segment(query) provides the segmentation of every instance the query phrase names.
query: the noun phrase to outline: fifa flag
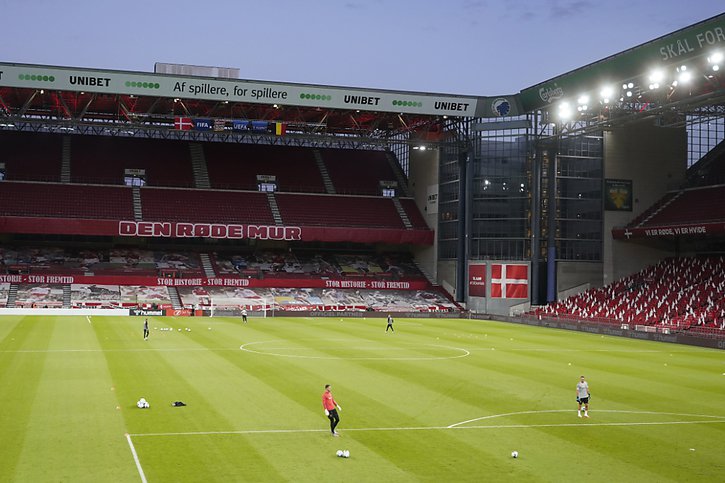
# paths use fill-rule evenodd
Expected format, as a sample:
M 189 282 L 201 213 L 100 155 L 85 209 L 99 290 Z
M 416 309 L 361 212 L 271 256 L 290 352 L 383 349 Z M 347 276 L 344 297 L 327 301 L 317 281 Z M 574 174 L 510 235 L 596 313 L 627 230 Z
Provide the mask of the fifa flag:
M 194 124 L 191 118 L 185 117 L 175 117 L 174 124 L 174 130 L 190 130 L 193 128 Z
M 524 299 L 528 298 L 528 265 L 520 264 L 492 264 L 491 269 L 491 292 L 490 296 L 493 298 L 516 299 Z

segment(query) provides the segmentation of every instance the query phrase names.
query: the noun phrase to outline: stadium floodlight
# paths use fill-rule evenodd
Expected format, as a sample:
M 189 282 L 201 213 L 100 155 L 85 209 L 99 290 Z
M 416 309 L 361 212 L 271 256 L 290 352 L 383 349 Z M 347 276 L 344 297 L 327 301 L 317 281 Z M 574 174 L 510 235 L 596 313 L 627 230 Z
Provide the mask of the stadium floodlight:
M 689 82 L 692 78 L 692 72 L 687 70 L 687 66 L 683 65 L 676 70 L 679 72 L 678 79 L 676 79 L 680 82 L 685 83 Z
M 634 83 L 632 82 L 630 82 L 627 84 L 627 88 L 630 89 L 634 88 Z
M 571 106 L 570 106 L 568 102 L 564 101 L 564 102 L 560 103 L 558 109 L 558 115 L 559 119 L 565 121 L 571 118 L 572 114 Z
M 650 82 L 653 84 L 657 83 L 658 84 L 664 79 L 664 75 L 662 71 L 660 70 L 655 70 L 650 73 L 649 78 Z
M 587 95 L 580 95 L 577 101 L 578 103 L 578 104 L 583 106 L 588 104 L 589 102 L 589 96 Z

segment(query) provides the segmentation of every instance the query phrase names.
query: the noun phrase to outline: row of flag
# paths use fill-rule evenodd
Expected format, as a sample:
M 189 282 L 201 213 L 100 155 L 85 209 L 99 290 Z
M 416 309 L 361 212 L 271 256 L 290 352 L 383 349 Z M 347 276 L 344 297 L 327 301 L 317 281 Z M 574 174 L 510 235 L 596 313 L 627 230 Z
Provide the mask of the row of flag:
M 286 134 L 287 125 L 284 123 L 263 121 L 212 119 L 206 118 L 174 117 L 174 129 L 185 131 L 191 130 L 202 131 L 210 131 L 221 132 L 228 129 L 235 131 L 244 131 L 267 132 L 281 136 Z

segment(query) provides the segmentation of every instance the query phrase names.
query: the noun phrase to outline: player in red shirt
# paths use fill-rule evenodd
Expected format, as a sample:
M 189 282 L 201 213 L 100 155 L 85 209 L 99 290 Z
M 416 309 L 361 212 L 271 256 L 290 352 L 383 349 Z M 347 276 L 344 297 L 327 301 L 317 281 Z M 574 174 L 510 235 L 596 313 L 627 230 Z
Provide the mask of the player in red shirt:
M 325 391 L 322 396 L 322 401 L 325 414 L 330 421 L 330 427 L 332 436 L 339 436 L 335 429 L 339 422 L 339 416 L 337 412 L 339 409 L 341 412 L 341 407 L 336 402 L 331 392 L 331 387 L 328 383 L 325 387 Z

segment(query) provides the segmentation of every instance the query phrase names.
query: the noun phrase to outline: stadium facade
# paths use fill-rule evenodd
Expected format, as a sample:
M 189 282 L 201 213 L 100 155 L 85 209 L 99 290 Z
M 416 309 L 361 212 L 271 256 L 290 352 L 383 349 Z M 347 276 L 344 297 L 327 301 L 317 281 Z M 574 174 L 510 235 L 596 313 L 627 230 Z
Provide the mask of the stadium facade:
M 241 245 L 246 250 L 363 252 L 380 255 L 408 252 L 436 290 L 443 289 L 458 303 L 475 312 L 508 315 L 613 282 L 670 256 L 724 253 L 725 219 L 691 216 L 687 223 L 670 219 L 652 225 L 656 214 L 702 185 L 713 186 L 722 170 L 725 111 L 725 15 L 720 15 L 513 94 L 482 97 L 242 80 L 236 78 L 0 63 L 0 138 L 8 148 L 0 162 L 4 208 L 0 218 L 3 246 L 97 244 L 109 250 L 128 245 L 147 251 L 155 246 L 224 252 Z M 318 289 L 319 280 L 330 281 L 329 289 L 423 289 L 404 269 L 386 279 L 367 279 L 350 286 L 348 278 L 298 277 L 291 288 Z M 222 254 L 213 256 L 211 266 L 200 278 L 196 272 L 171 273 L 213 287 L 214 280 L 255 279 L 245 287 L 260 286 L 260 272 L 221 276 L 219 266 L 236 262 Z M 23 154 L 30 144 L 51 144 L 54 160 L 37 162 Z M 105 160 L 110 151 L 123 151 L 145 162 Z M 100 215 L 76 206 L 109 204 Z M 50 196 L 50 203 L 33 209 L 32 200 Z M 16 291 L 30 280 L 7 278 Z M 205 295 L 188 290 L 188 300 L 201 300 Z M 260 160 L 255 166 L 239 167 L 247 158 Z M 320 307 L 335 306 L 317 293 Z M 359 299 L 353 305 L 366 308 L 369 303 Z M 285 289 L 283 279 L 271 289 Z M 48 177 L 41 170 L 52 163 Z M 33 274 L 5 273 L 8 277 Z

